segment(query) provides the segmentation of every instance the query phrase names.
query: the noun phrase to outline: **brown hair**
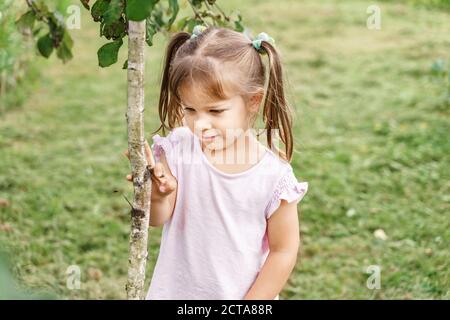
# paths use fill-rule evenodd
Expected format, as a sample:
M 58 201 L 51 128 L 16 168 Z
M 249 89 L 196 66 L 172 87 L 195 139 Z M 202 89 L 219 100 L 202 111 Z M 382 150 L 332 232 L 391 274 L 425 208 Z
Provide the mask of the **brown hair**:
M 253 46 L 251 39 L 242 33 L 228 29 L 211 26 L 191 40 L 191 34 L 186 32 L 178 32 L 171 37 L 166 52 L 161 84 L 159 104 L 159 114 L 161 125 L 154 133 L 162 129 L 164 136 L 166 128 L 170 130 L 178 126 L 182 126 L 181 90 L 192 84 L 198 85 L 207 96 L 214 100 L 228 99 L 230 93 L 241 95 L 247 104 L 252 95 L 264 92 L 265 78 L 265 67 L 260 54 Z M 292 119 L 292 112 L 286 101 L 284 92 L 282 67 L 280 55 L 271 43 L 262 40 L 261 47 L 261 52 L 266 53 L 269 61 L 268 84 L 265 97 L 262 115 L 266 133 L 268 147 L 277 152 L 286 161 L 291 161 L 293 150 Z M 280 138 L 285 146 L 285 152 L 277 149 L 273 144 L 273 137 L 275 129 L 279 129 Z

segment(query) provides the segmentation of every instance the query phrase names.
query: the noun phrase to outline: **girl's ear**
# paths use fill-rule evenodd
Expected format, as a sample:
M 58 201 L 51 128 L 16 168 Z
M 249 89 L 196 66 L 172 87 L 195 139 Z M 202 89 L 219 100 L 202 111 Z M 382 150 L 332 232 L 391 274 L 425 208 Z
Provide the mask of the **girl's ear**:
M 260 105 L 262 101 L 264 94 L 263 90 L 261 90 L 261 91 L 251 96 L 249 102 L 249 111 L 253 113 L 258 111 Z

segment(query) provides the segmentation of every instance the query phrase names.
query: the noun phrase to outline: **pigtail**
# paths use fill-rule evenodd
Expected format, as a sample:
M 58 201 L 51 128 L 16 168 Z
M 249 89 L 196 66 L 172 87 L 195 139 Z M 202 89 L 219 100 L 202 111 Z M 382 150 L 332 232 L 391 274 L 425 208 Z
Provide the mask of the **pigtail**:
M 267 140 L 269 148 L 279 153 L 286 161 L 290 162 L 292 157 L 293 149 L 292 118 L 292 112 L 286 101 L 284 92 L 283 79 L 283 75 L 281 61 L 279 54 L 273 46 L 268 42 L 262 40 L 261 47 L 268 56 L 269 64 L 269 78 L 267 91 L 263 109 L 263 118 L 267 135 Z M 279 129 L 280 137 L 281 140 L 285 146 L 285 152 L 277 149 L 273 144 L 273 129 Z
M 175 56 L 177 51 L 186 41 L 190 39 L 191 35 L 186 32 L 177 32 L 170 40 L 166 50 L 164 66 L 161 83 L 159 103 L 158 107 L 160 120 L 161 124 L 159 128 L 151 134 L 154 134 L 162 129 L 163 136 L 165 133 L 165 129 L 173 129 L 177 121 L 180 117 L 178 108 L 171 108 L 171 105 L 175 103 L 174 99 L 169 93 L 169 77 L 171 69 L 171 64 Z M 166 124 L 166 118 L 168 118 L 168 127 Z

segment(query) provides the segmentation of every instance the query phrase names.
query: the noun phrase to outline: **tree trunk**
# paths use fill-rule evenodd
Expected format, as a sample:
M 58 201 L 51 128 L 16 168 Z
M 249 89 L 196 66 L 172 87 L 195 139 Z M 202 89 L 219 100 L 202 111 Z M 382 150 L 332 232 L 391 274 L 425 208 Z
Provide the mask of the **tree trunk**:
M 139 22 L 129 21 L 128 40 L 128 106 L 126 115 L 128 131 L 128 149 L 130 157 L 132 176 L 133 174 L 134 197 L 131 212 L 131 226 L 129 248 L 129 258 L 128 281 L 126 286 L 127 298 L 135 300 L 145 298 L 143 294 L 147 255 L 147 247 L 150 207 L 151 183 L 150 174 L 147 168 L 144 145 L 145 140 L 143 116 L 144 108 L 144 55 L 145 33 L 145 21 Z

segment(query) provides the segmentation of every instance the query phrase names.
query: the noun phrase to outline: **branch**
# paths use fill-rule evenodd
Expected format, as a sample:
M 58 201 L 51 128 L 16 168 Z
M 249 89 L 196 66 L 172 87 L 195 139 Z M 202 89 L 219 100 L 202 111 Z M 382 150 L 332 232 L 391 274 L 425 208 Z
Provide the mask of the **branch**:
M 196 18 L 198 17 L 206 26 L 209 26 L 209 24 L 202 18 L 200 14 L 192 3 L 191 0 L 188 0 L 189 3 L 195 14 Z

